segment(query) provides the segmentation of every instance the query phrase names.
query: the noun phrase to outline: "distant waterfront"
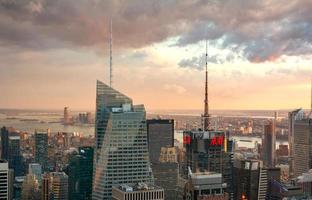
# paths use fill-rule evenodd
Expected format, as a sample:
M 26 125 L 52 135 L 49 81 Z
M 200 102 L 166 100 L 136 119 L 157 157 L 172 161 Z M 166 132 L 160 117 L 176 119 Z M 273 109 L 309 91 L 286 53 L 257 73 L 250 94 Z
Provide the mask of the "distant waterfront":
M 36 130 L 44 130 L 49 129 L 53 132 L 69 132 L 71 133 L 76 132 L 80 133 L 85 136 L 94 135 L 94 125 L 63 125 L 61 122 L 64 114 L 60 111 L 50 112 L 52 111 L 46 111 L 14 110 L 0 110 L 0 126 L 14 127 L 18 130 L 32 133 Z M 254 136 L 233 136 L 233 139 L 236 140 L 239 146 L 253 147 L 256 142 L 261 144 L 261 138 Z M 249 111 L 244 112 L 242 111 L 230 111 L 236 115 L 239 113 L 238 117 L 244 117 L 244 114 L 250 117 L 249 113 L 250 114 L 256 114 Z M 182 142 L 183 135 L 181 131 L 177 130 L 179 131 L 175 131 L 175 137 L 178 141 Z M 268 113 L 268 111 L 263 111 L 263 113 L 257 111 L 256 117 L 269 117 L 264 113 Z M 277 141 L 277 145 L 282 144 L 288 144 L 288 141 Z M 151 116 L 155 116 L 155 113 L 147 113 Z M 181 115 L 183 114 L 175 113 L 173 115 Z M 73 112 L 73 114 L 77 114 L 79 112 Z M 196 115 L 193 112 L 192 115 Z

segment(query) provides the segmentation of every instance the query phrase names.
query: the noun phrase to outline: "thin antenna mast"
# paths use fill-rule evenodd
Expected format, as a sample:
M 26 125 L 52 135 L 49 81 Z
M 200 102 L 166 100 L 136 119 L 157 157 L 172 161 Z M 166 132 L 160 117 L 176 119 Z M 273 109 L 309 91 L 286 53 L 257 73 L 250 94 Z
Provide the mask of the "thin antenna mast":
M 113 41 L 112 28 L 112 17 L 110 20 L 110 87 L 112 87 L 113 78 L 113 74 L 112 70 L 113 72 L 112 63 L 113 65 L 112 60 L 112 45 Z
M 311 93 L 310 96 L 311 94 L 310 99 L 311 103 L 310 108 L 309 118 L 312 118 L 312 77 L 311 80 L 311 87 L 310 85 L 311 89 Z
M 205 94 L 204 109 L 204 113 L 203 117 L 204 123 L 204 131 L 208 131 L 209 130 L 210 122 L 209 108 L 208 95 L 208 43 L 206 39 L 206 46 L 205 63 Z

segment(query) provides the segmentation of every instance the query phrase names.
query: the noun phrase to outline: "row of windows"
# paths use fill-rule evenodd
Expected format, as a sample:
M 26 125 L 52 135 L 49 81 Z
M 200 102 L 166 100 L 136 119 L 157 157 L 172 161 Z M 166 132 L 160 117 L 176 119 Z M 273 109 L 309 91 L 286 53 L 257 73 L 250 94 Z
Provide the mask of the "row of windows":
M 145 200 L 160 199 L 164 199 L 164 192 L 162 191 L 154 191 L 150 192 L 146 192 L 134 193 L 129 193 L 124 195 L 125 199 L 126 200 Z

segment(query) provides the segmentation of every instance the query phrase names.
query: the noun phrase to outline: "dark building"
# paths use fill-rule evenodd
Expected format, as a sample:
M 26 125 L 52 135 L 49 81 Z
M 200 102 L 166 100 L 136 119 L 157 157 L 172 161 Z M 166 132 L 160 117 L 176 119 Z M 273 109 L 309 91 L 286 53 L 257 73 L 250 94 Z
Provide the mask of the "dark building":
M 50 189 L 48 188 L 52 187 L 50 185 L 50 176 L 49 178 L 48 174 L 44 174 L 42 180 L 42 185 L 41 190 L 42 188 L 41 195 L 41 200 L 50 200 L 51 195 L 50 193 Z
M 222 177 L 227 186 L 226 192 L 230 195 L 231 199 L 233 195 L 233 141 L 228 139 L 228 138 L 224 131 L 185 131 L 183 134 L 183 141 L 185 149 L 185 160 L 182 165 L 180 170 L 181 176 L 187 179 L 190 170 L 192 173 L 199 172 L 205 172 L 205 171 L 218 173 L 222 174 Z
M 9 143 L 9 132 L 7 128 L 6 127 L 2 127 L 1 130 L 1 159 L 8 160 L 8 153 L 9 147 L 8 149 Z
M 259 174 L 260 166 L 260 161 L 258 160 L 238 160 L 234 162 L 234 182 L 235 186 L 234 195 L 234 199 L 242 199 L 242 197 L 246 197 L 246 199 L 258 199 Z
M 35 162 L 40 164 L 42 167 L 43 171 L 46 171 L 47 167 L 48 153 L 48 133 L 46 132 L 37 132 L 36 130 L 35 135 Z
M 70 158 L 69 163 L 68 169 L 67 169 L 69 189 L 69 200 L 87 200 L 91 199 L 92 195 L 92 187 L 93 165 L 93 157 L 94 151 L 93 147 L 79 147 L 78 154 L 79 155 L 74 155 Z
M 161 149 L 163 147 L 173 147 L 174 145 L 174 120 L 172 119 L 154 119 L 150 120 L 147 120 L 147 126 L 148 142 L 148 146 L 149 150 L 150 160 L 152 163 L 159 162 L 159 158 Z
M 22 161 L 22 157 L 20 147 L 20 137 L 18 133 L 16 132 L 9 131 L 6 127 L 2 127 L 1 130 L 1 159 L 7 160 L 9 164 L 9 168 L 14 170 L 14 175 L 19 176 L 23 175 L 24 170 L 24 166 Z
M 280 181 L 280 168 L 271 168 L 263 167 L 261 160 L 236 160 L 234 163 L 234 183 L 235 187 L 234 194 L 234 199 L 251 199 L 266 200 L 270 195 L 272 191 L 270 185 L 272 181 Z
M 21 152 L 20 145 L 20 136 L 9 136 L 8 145 L 9 149 L 8 150 L 8 156 L 9 168 L 14 170 L 15 177 L 16 176 L 22 176 L 24 171 L 24 165 L 23 165 Z
M 270 184 L 270 189 L 271 191 L 269 197 L 267 198 L 271 200 L 290 199 L 310 199 L 308 196 L 304 195 L 304 194 L 301 187 L 293 184 L 286 184 L 282 183 L 279 181 L 272 180 L 272 181 Z
M 273 121 L 269 121 L 269 123 L 264 125 L 264 130 L 263 147 L 263 161 L 264 166 L 270 167 L 274 167 L 275 165 L 276 146 L 276 139 L 275 132 L 274 123 Z

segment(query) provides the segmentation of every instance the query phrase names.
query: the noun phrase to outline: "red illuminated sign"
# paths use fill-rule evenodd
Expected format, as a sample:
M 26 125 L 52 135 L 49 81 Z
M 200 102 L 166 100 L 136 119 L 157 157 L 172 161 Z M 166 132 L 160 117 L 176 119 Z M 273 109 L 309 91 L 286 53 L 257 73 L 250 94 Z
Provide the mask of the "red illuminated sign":
M 191 136 L 187 135 L 185 136 L 183 136 L 183 144 L 190 144 L 191 142 Z
M 224 140 L 224 136 L 216 136 L 212 138 L 210 142 L 210 145 L 215 146 L 219 146 L 223 145 Z

